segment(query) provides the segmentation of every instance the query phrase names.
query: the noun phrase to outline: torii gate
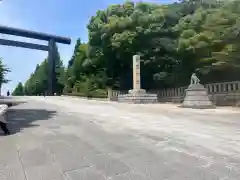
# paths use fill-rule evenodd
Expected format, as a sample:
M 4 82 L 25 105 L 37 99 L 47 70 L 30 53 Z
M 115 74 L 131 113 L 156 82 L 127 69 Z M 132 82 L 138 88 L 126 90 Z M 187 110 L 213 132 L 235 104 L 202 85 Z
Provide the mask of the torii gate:
M 48 51 L 48 57 L 49 71 L 48 84 L 48 88 L 47 95 L 52 96 L 50 95 L 54 95 L 55 91 L 56 84 L 55 60 L 57 54 L 56 43 L 69 44 L 71 43 L 71 39 L 66 37 L 62 37 L 48 34 L 37 32 L 21 29 L 14 28 L 0 25 L 0 33 L 3 34 L 18 36 L 35 39 L 47 41 L 48 43 L 48 47 L 47 45 L 43 45 L 30 43 L 11 40 L 1 39 L 0 37 L 0 45 L 10 46 L 26 48 L 31 49 L 41 50 L 44 51 Z

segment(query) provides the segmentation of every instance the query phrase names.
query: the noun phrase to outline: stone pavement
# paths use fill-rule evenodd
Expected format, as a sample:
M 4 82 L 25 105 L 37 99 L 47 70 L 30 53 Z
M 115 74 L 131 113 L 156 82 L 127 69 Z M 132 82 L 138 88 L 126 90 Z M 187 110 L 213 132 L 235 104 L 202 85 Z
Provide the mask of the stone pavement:
M 132 105 L 82 100 L 74 98 L 62 97 L 23 97 L 28 99 L 28 103 L 13 107 L 8 112 L 9 126 L 14 135 L 9 136 L 0 136 L 0 179 L 7 180 L 240 180 L 240 112 L 236 110 L 217 110 L 213 111 L 201 110 L 175 109 L 168 105 L 164 106 L 157 111 L 157 107 Z

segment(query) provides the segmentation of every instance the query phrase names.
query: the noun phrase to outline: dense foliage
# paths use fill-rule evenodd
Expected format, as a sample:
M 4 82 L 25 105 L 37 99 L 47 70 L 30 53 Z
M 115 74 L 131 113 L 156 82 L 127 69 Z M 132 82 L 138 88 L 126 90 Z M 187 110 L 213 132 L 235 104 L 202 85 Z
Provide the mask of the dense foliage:
M 91 18 L 87 27 L 89 35 L 89 42 L 83 44 L 79 38 L 76 43 L 73 55 L 65 71 L 59 57 L 57 65 L 58 75 L 58 82 L 57 93 L 75 93 L 91 96 L 94 94 L 104 94 L 104 90 L 108 88 L 123 89 L 132 89 L 132 56 L 136 54 L 140 54 L 143 61 L 141 66 L 142 86 L 146 89 L 150 89 L 174 87 L 189 84 L 189 78 L 193 72 L 197 72 L 203 82 L 234 80 L 240 77 L 239 64 L 240 46 L 239 42 L 240 18 L 238 14 L 240 13 L 240 0 L 231 1 L 203 0 L 184 0 L 180 2 L 166 5 L 147 3 L 135 3 L 127 1 L 123 4 L 113 5 L 104 10 L 99 11 Z M 40 94 L 47 90 L 47 61 L 45 60 L 42 64 L 37 66 L 35 71 L 24 85 L 24 91 L 26 95 Z
M 21 82 L 19 83 L 18 84 L 12 94 L 12 95 L 17 96 L 22 96 L 26 93 L 24 93 L 24 88 L 22 83 Z
M 0 59 L 0 88 L 1 88 L 3 84 L 10 82 L 8 81 L 10 80 L 6 79 L 6 74 L 11 71 L 3 64 L 1 57 Z
M 48 85 L 48 62 L 46 58 L 41 64 L 36 66 L 35 70 L 30 76 L 30 77 L 25 83 L 23 88 L 21 87 L 22 85 L 23 84 L 19 83 L 16 88 L 13 92 L 12 95 L 21 95 L 22 93 L 25 95 L 41 95 L 46 94 L 47 89 Z M 55 91 L 57 94 L 61 94 L 64 87 L 65 79 L 65 70 L 63 64 L 63 63 L 60 59 L 59 52 L 56 59 L 56 66 L 55 68 L 57 79 L 55 90 Z

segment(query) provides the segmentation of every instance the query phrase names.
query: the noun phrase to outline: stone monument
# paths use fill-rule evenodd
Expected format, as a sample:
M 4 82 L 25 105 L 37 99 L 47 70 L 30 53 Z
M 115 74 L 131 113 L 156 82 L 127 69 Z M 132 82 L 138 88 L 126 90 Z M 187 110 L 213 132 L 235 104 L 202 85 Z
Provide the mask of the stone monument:
M 146 93 L 147 92 L 143 89 L 141 89 L 141 83 L 140 66 L 140 61 L 141 63 L 140 56 L 138 55 L 134 55 L 133 58 L 133 89 L 128 91 L 130 92 L 129 93 L 124 95 L 118 95 L 118 101 L 121 102 L 135 103 L 137 104 L 144 103 L 142 104 L 149 103 L 154 103 L 158 102 L 157 96 L 156 94 L 152 94 Z
M 185 97 L 183 102 L 181 106 L 180 107 L 190 108 L 201 109 L 208 109 L 215 108 L 215 107 L 209 99 L 207 90 L 201 83 L 200 85 L 200 81 L 194 72 L 191 77 L 191 81 L 189 86 L 185 91 Z

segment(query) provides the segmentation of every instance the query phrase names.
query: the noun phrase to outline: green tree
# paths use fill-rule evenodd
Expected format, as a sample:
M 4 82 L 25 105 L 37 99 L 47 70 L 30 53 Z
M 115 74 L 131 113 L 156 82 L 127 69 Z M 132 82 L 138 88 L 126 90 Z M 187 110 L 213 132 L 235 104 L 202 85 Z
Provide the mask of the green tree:
M 49 76 L 48 67 L 48 61 L 46 58 L 41 64 L 36 66 L 35 71 L 30 75 L 29 79 L 25 82 L 24 86 L 25 92 L 28 95 L 41 95 L 47 92 L 48 86 L 48 80 Z M 56 82 L 54 89 L 54 92 L 58 93 L 56 94 L 61 94 L 65 85 L 65 68 L 58 52 L 58 49 L 57 51 L 57 55 L 55 61 Z
M 132 56 L 136 54 L 141 55 L 142 63 L 141 68 L 142 88 L 149 89 L 174 87 L 188 84 L 191 75 L 195 70 L 200 76 L 202 82 L 226 81 L 237 80 L 240 76 L 240 42 L 240 19 L 238 15 L 240 12 L 240 0 L 227 1 L 211 0 L 181 0 L 180 2 L 162 5 L 157 3 L 148 3 L 140 2 L 136 3 L 128 1 L 122 4 L 118 4 L 110 6 L 103 10 L 99 10 L 90 20 L 87 27 L 88 29 L 89 41 L 83 44 L 79 38 L 76 42 L 73 54 L 68 63 L 67 68 L 64 67 L 59 55 L 56 62 L 57 82 L 55 89 L 57 93 L 75 93 L 84 94 L 88 97 L 101 92 L 105 92 L 107 88 L 126 89 L 132 88 Z M 25 83 L 24 88 L 28 95 L 41 93 L 47 90 L 47 81 L 48 75 L 47 60 L 40 64 Z
M 180 32 L 180 36 L 178 42 L 178 49 L 180 54 L 182 54 L 182 59 L 180 68 L 184 73 L 189 75 L 192 71 L 197 70 L 203 75 L 207 76 L 209 81 L 233 80 L 234 76 L 236 76 L 236 72 L 240 70 L 237 67 L 239 63 L 239 38 L 235 35 L 238 18 L 238 14 L 240 13 L 240 1 L 235 1 L 224 4 L 220 7 L 216 8 L 199 8 L 195 13 L 186 16 L 181 19 L 175 28 Z
M 132 56 L 135 54 L 141 54 L 143 61 L 142 78 L 147 80 L 143 82 L 144 88 L 151 88 L 153 83 L 153 76 L 157 73 L 161 72 L 172 71 L 169 67 L 176 62 L 174 53 L 176 44 L 176 34 L 172 31 L 172 27 L 176 24 L 181 17 L 176 14 L 171 12 L 171 8 L 168 6 L 161 6 L 156 4 L 146 3 L 139 3 L 127 2 L 122 5 L 116 5 L 108 7 L 105 11 L 98 11 L 96 16 L 92 17 L 88 26 L 89 32 L 89 43 L 95 57 L 97 57 L 98 69 L 103 69 L 108 79 L 107 84 L 113 87 L 128 89 L 132 87 L 132 75 L 131 71 L 132 67 Z
M 3 64 L 2 59 L 1 57 L 0 60 L 0 88 L 1 88 L 3 84 L 10 82 L 8 81 L 10 80 L 6 79 L 6 74 L 11 71 L 10 70 L 10 69 L 6 67 L 7 66 Z
M 24 88 L 22 83 L 20 81 L 14 90 L 12 94 L 14 96 L 23 96 L 24 94 Z

